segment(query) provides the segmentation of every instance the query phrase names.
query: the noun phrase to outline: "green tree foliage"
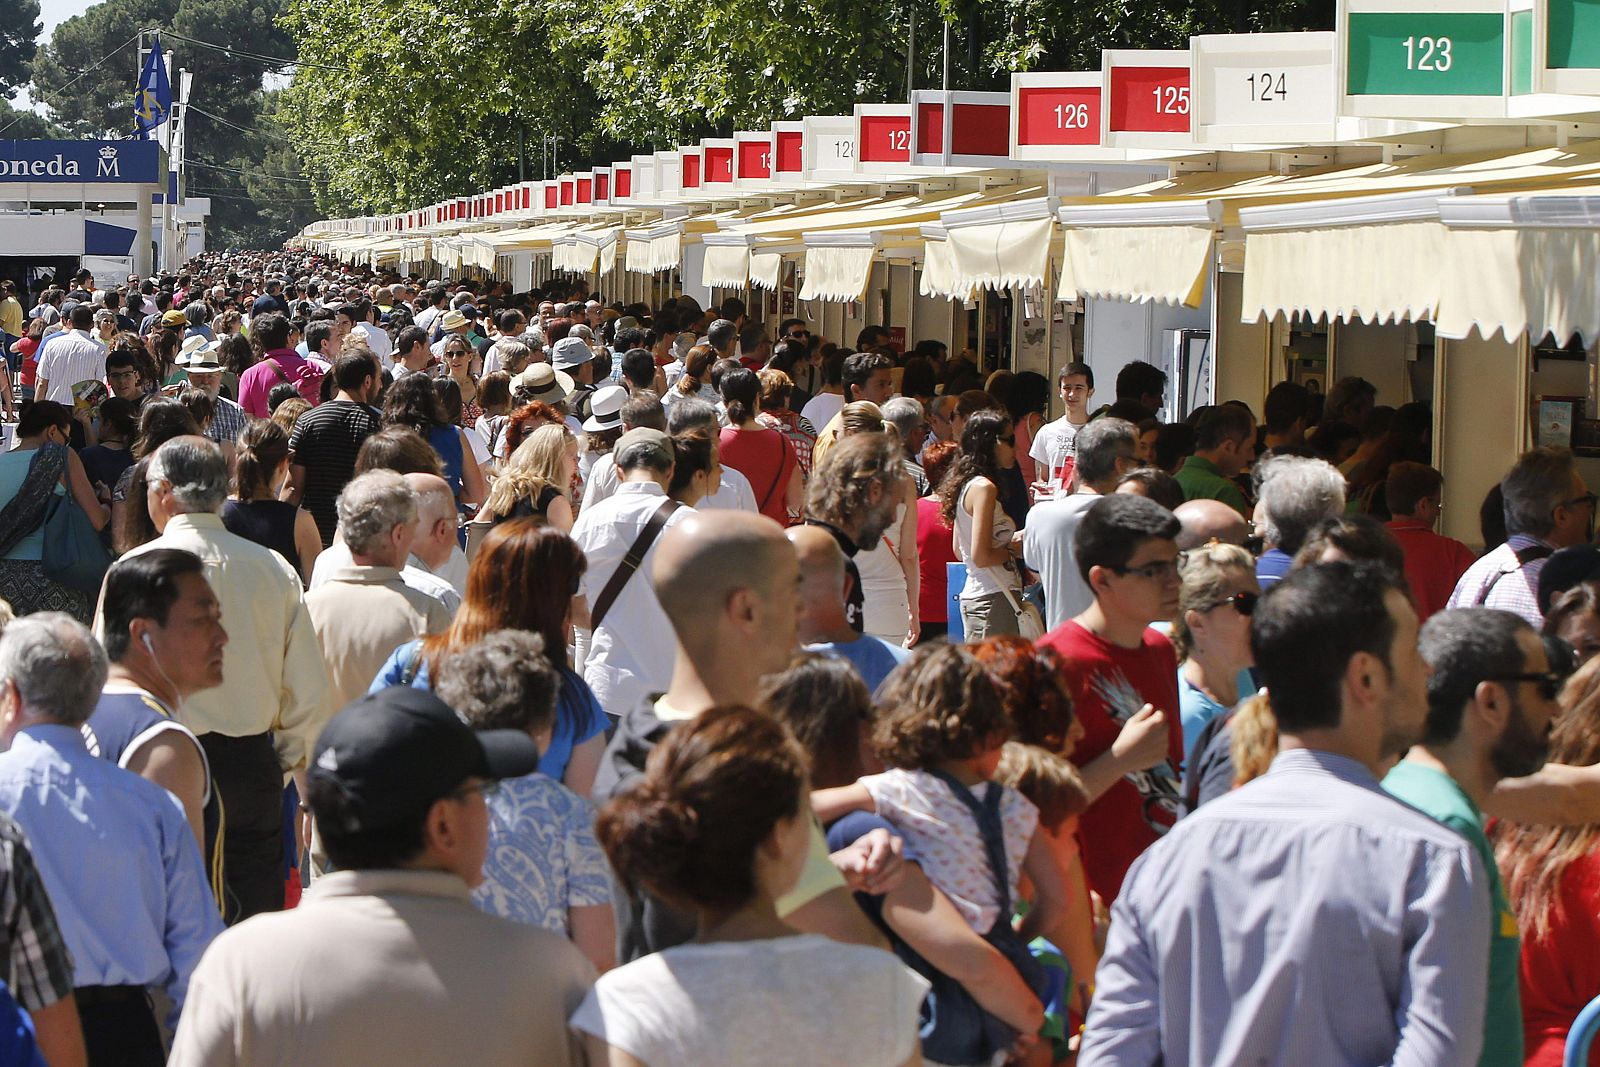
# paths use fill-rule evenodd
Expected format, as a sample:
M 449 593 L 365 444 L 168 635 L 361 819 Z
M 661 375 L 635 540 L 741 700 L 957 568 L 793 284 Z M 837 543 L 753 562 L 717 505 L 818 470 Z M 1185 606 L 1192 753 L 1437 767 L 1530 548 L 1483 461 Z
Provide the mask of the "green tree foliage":
M 66 132 L 42 116 L 32 111 L 18 109 L 0 98 L 0 139 L 64 139 L 68 136 Z
M 586 76 L 586 55 L 577 39 L 571 29 L 584 24 L 581 8 L 526 3 L 521 0 L 397 0 L 378 6 L 363 0 L 292 0 L 282 21 L 299 40 L 301 54 L 317 61 L 301 67 L 288 93 L 285 110 L 307 147 L 306 166 L 322 204 L 337 215 L 393 210 L 516 181 L 520 151 L 526 177 L 534 177 L 542 135 L 561 136 L 566 161 L 607 148 L 591 119 L 600 106 Z
M 617 135 L 667 148 L 708 132 L 763 127 L 772 121 L 812 114 L 848 114 L 855 102 L 903 99 L 906 82 L 906 42 L 910 11 L 902 0 L 722 0 L 714 4 L 684 0 L 598 0 L 598 19 L 609 31 L 600 35 L 600 54 L 593 66 L 594 80 L 607 91 L 602 120 Z M 935 27 L 935 9 L 925 2 L 917 15 L 925 30 Z
M 0 103 L 8 98 L 21 86 L 27 83 L 36 51 L 37 41 L 42 29 L 39 0 L 0 0 Z
M 52 118 L 73 136 L 123 136 L 132 129 L 131 102 L 139 65 L 136 40 L 141 29 L 167 29 L 161 44 L 173 53 L 173 70 L 188 69 L 193 76 L 192 106 L 187 118 L 188 191 L 213 197 L 211 227 L 213 244 L 257 245 L 278 243 L 316 214 L 307 183 L 267 177 L 299 178 L 299 157 L 278 114 L 274 94 L 263 91 L 264 75 L 285 72 L 295 56 L 293 37 L 278 25 L 280 0 L 107 0 L 60 24 L 35 61 L 34 95 L 44 100 Z M 115 52 L 107 62 L 90 71 L 95 60 Z

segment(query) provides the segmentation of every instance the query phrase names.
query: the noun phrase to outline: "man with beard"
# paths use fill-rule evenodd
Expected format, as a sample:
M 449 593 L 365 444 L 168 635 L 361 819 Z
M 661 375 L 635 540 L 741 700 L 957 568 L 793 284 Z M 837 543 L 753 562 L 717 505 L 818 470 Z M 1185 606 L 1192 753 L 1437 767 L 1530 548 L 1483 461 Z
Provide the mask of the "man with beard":
M 805 525 L 821 527 L 834 537 L 847 560 L 846 614 L 852 629 L 864 633 L 864 598 L 859 571 L 854 560 L 857 552 L 874 548 L 895 519 L 896 502 L 893 491 L 903 473 L 902 452 L 898 442 L 881 433 L 863 433 L 842 439 L 814 471 L 807 493 Z
M 1199 809 L 1150 847 L 1130 868 L 1115 906 L 1079 1059 L 1080 1067 L 1160 1063 L 1270 1063 L 1314 1067 L 1383 1063 L 1460 1065 L 1476 1063 L 1483 1044 L 1490 913 L 1487 875 L 1477 849 L 1461 835 L 1383 792 L 1376 777 L 1386 762 L 1422 739 L 1429 715 L 1416 616 L 1399 579 L 1373 564 L 1328 563 L 1295 570 L 1262 597 L 1253 614 L 1252 648 L 1277 721 L 1281 749 L 1266 774 Z
M 1500 779 L 1525 777 L 1540 769 L 1546 759 L 1561 675 L 1551 669 L 1542 639 L 1524 619 L 1511 612 L 1489 609 L 1453 609 L 1434 615 L 1421 632 L 1420 653 L 1430 669 L 1426 726 L 1422 739 L 1384 779 L 1384 789 L 1463 836 L 1479 854 L 1487 873 L 1492 909 L 1483 1050 L 1478 1062 L 1484 1067 L 1523 1064 L 1523 1030 L 1518 981 L 1520 950 L 1518 925 L 1507 900 L 1492 849 L 1485 833 L 1482 804 Z

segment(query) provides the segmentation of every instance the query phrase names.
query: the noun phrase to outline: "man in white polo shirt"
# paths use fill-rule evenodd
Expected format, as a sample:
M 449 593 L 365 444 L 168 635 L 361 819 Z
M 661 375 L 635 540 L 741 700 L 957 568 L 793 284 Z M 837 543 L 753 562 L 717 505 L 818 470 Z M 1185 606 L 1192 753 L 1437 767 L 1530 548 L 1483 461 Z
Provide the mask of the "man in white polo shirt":
M 105 377 L 106 346 L 90 336 L 94 318 L 94 308 L 86 302 L 73 307 L 69 319 L 70 329 L 46 346 L 38 364 L 36 390 L 36 397 L 60 403 L 71 408 L 75 401 L 75 387 L 87 382 L 100 383 Z

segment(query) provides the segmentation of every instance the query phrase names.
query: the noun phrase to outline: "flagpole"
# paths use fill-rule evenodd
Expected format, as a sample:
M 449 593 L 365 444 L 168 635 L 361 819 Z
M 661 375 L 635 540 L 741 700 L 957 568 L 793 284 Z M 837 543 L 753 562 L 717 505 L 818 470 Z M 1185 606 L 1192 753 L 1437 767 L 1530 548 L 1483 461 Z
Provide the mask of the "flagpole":
M 163 149 L 167 159 L 167 167 L 162 176 L 163 210 L 162 233 L 162 253 L 163 269 L 174 271 L 176 266 L 172 258 L 175 252 L 170 231 L 176 215 L 167 175 L 170 167 L 174 127 L 172 108 L 169 103 L 166 120 L 163 124 Z M 165 67 L 169 86 L 172 82 L 172 50 L 163 53 L 162 60 Z

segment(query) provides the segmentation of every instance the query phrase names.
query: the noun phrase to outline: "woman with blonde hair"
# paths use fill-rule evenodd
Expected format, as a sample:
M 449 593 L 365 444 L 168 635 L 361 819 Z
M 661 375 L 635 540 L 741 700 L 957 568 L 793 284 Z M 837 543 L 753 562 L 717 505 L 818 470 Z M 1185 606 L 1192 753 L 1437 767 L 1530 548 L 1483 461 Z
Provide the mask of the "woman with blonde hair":
M 1600 993 L 1600 962 L 1590 947 L 1600 939 L 1600 822 L 1569 825 L 1533 825 L 1500 819 L 1492 829 L 1497 861 L 1521 936 L 1520 978 L 1526 1064 L 1530 1067 L 1560 1067 L 1568 1029 L 1585 1006 Z M 1600 659 L 1592 657 L 1564 686 L 1549 745 L 1548 761 L 1571 767 L 1592 767 L 1600 762 Z
M 1179 660 L 1178 685 L 1186 764 L 1193 759 L 1196 741 L 1206 724 L 1256 692 L 1249 639 L 1250 619 L 1260 594 L 1252 556 L 1241 547 L 1213 542 L 1187 551 L 1180 562 L 1181 584 L 1178 613 L 1170 634 Z
M 574 518 L 571 503 L 567 496 L 577 465 L 577 439 L 564 424 L 554 423 L 539 427 L 520 444 L 495 482 L 477 521 L 495 525 L 509 518 L 536 517 L 565 533 L 570 531 Z

